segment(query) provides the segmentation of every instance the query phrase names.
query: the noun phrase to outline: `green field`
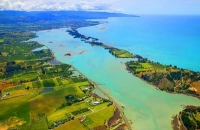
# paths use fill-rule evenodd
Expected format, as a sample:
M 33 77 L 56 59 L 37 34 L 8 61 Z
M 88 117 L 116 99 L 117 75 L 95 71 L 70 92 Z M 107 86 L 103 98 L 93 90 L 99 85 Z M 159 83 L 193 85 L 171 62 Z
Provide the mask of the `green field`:
M 45 118 L 44 118 L 40 120 L 28 125 L 21 128 L 19 129 L 22 130 L 48 130 L 48 127 L 47 122 Z
M 138 57 L 139 58 L 134 61 L 130 61 L 126 63 L 127 68 L 129 71 L 129 72 L 142 79 L 155 86 L 161 90 L 164 90 L 168 92 L 183 93 L 191 95 L 197 97 L 195 96 L 199 96 L 198 93 L 199 84 L 198 83 L 200 80 L 200 74 L 197 72 L 191 71 L 184 69 L 176 67 L 178 66 L 167 65 L 159 64 L 161 63 L 151 61 L 146 58 Z
M 75 70 L 71 66 L 66 64 L 54 65 L 49 63 L 49 60 L 53 58 L 51 53 L 48 49 L 32 52 L 31 50 L 43 46 L 35 42 L 26 42 L 18 44 L 14 44 L 0 45 L 0 51 L 2 55 L 0 57 L 0 69 L 1 67 L 0 80 L 1 84 L 0 89 L 0 104 L 1 108 L 0 115 L 0 128 L 8 129 L 37 130 L 44 130 L 56 128 L 68 127 L 73 128 L 72 124 L 76 124 L 76 128 L 84 129 L 85 127 L 78 121 L 77 123 L 77 118 L 81 116 L 88 115 L 88 117 L 92 119 L 94 123 L 90 127 L 104 123 L 104 118 L 106 119 L 110 117 L 115 110 L 107 109 L 112 107 L 107 107 L 109 102 L 105 102 L 100 98 L 94 97 L 90 94 L 89 90 L 84 90 L 80 89 L 88 87 L 93 90 L 94 86 L 90 82 Z M 102 102 L 96 106 L 91 102 L 95 99 L 97 101 Z M 98 120 L 98 116 L 103 118 Z M 109 114 L 103 114 L 104 112 Z
M 119 58 L 132 58 L 135 56 L 133 54 L 125 50 L 117 49 L 110 49 L 109 52 L 113 55 Z
M 4 39 L 0 39 L 0 43 L 4 42 Z
M 55 130 L 89 130 L 81 124 L 78 119 L 74 119 L 76 120 L 73 120 L 60 126 L 55 128 Z
M 114 106 L 109 106 L 111 107 L 108 107 L 100 111 L 96 112 L 94 112 L 94 113 L 87 116 L 86 115 L 86 120 L 84 120 L 83 124 L 84 124 L 88 127 L 92 129 L 93 128 L 97 126 L 105 125 L 104 124 L 104 122 L 109 119 L 109 118 L 113 116 L 114 112 Z M 106 111 L 106 115 L 105 113 Z

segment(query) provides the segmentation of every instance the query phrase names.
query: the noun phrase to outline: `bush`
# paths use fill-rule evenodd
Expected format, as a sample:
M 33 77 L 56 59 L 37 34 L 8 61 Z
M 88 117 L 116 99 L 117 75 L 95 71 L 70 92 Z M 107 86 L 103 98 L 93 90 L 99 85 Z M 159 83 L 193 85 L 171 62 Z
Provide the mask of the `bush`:
M 88 111 L 91 111 L 87 108 L 83 108 L 81 109 L 73 112 L 71 113 L 75 116 L 79 114 L 84 113 Z

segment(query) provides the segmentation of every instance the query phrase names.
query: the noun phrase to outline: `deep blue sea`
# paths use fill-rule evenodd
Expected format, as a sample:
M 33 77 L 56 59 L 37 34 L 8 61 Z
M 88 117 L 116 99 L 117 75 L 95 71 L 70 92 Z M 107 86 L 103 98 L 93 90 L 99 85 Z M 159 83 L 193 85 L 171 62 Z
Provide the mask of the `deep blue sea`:
M 166 15 L 162 16 L 156 15 L 145 15 L 140 17 L 116 18 L 111 18 L 107 19 L 108 23 L 97 26 L 84 28 L 79 29 L 80 32 L 86 35 L 95 37 L 99 39 L 106 44 L 110 45 L 130 51 L 135 54 L 138 54 L 151 60 L 165 64 L 169 64 L 176 65 L 181 68 L 185 68 L 196 71 L 200 71 L 200 26 L 200 16 L 192 16 Z M 107 29 L 102 30 L 103 27 Z

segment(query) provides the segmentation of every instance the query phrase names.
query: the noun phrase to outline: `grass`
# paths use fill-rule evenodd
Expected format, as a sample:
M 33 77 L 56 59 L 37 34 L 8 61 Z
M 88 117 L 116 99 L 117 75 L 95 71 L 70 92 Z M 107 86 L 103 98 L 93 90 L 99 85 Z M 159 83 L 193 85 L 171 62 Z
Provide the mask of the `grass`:
M 60 78 L 58 78 L 56 79 L 60 87 L 61 84 L 62 86 L 63 84 Z
M 48 126 L 45 118 L 42 119 L 38 121 L 28 125 L 20 128 L 20 130 L 48 130 Z
M 139 68 L 138 69 L 137 67 L 136 72 L 144 72 L 149 71 L 149 69 Z
M 133 70 L 134 73 L 147 72 L 156 72 L 154 71 L 161 72 L 166 72 L 166 68 L 162 65 L 158 63 L 148 61 L 144 62 L 134 61 L 136 62 L 129 62 L 128 64 L 129 68 Z
M 35 81 L 37 82 L 32 82 L 32 87 L 34 88 L 38 88 L 43 87 L 40 81 Z
M 199 121 L 200 121 L 200 113 L 198 111 L 197 114 L 194 114 L 195 119 Z
M 14 122 L 13 120 L 13 124 L 12 123 L 11 121 L 11 123 L 12 125 L 15 125 L 16 121 L 19 120 L 25 123 L 26 124 L 30 122 L 30 117 L 29 113 L 30 109 L 29 103 L 25 102 L 26 103 L 22 103 L 19 105 L 13 106 L 8 109 L 9 108 L 5 109 L 2 109 L 1 107 L 0 122 L 4 122 L 12 118 L 16 119 L 15 120 Z M 3 114 L 2 112 L 3 110 Z M 7 125 L 9 125 L 8 123 Z M 16 100 L 15 101 L 16 103 Z
M 64 103 L 66 103 L 65 95 L 66 96 L 70 94 L 75 94 L 81 97 L 84 96 L 84 93 L 79 89 L 78 84 L 72 85 L 74 84 L 70 85 L 56 89 L 53 92 L 40 95 L 30 101 L 31 111 L 31 118 L 35 120 L 39 119 L 38 118 L 38 114 L 46 113 L 44 114 L 48 115 L 52 113 L 59 107 Z
M 44 73 L 43 75 L 39 75 L 40 80 L 44 80 L 48 78 L 47 77 Z
M 43 80 L 42 82 L 44 87 L 55 87 L 57 85 L 55 84 L 53 79 L 49 79 L 47 80 Z
M 67 113 L 71 113 L 71 112 L 75 111 L 80 108 L 86 108 L 89 106 L 84 102 L 80 102 L 76 103 L 70 106 L 68 106 L 60 110 L 55 112 L 55 113 L 49 115 L 48 118 L 49 123 L 52 124 L 56 121 L 57 121 L 61 120 L 66 119 L 66 115 Z
M 0 39 L 0 43 L 4 42 L 4 39 Z
M 125 50 L 119 49 L 111 49 L 109 52 L 119 58 L 132 58 L 135 56 L 133 54 Z
M 73 120 L 64 124 L 60 126 L 55 128 L 55 130 L 87 130 L 87 128 L 86 128 L 80 123 L 78 119 L 74 119 L 76 120 Z
M 83 121 L 84 124 L 88 127 L 92 129 L 93 128 L 97 126 L 104 125 L 105 120 L 107 120 L 111 117 L 112 117 L 114 113 L 114 108 L 116 108 L 112 105 L 113 106 L 110 106 L 100 111 L 99 111 L 87 116 L 86 117 L 87 120 Z M 91 121 L 88 121 L 89 120 Z
M 139 63 L 145 68 L 152 68 L 152 67 L 150 63 Z
M 18 85 L 20 86 L 15 86 L 10 88 L 4 89 L 3 92 L 8 92 L 18 90 L 24 89 L 25 87 L 25 85 Z

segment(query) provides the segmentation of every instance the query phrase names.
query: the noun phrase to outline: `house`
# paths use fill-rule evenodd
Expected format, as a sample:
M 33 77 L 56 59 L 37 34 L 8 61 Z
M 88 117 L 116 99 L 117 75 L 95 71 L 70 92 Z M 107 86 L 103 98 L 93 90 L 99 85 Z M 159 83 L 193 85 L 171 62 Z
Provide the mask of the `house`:
M 92 101 L 93 105 L 97 105 L 101 103 L 98 101 L 93 101 L 93 103 Z
M 86 116 L 81 116 L 83 117 L 79 117 L 78 119 L 81 123 L 82 122 L 85 120 Z

